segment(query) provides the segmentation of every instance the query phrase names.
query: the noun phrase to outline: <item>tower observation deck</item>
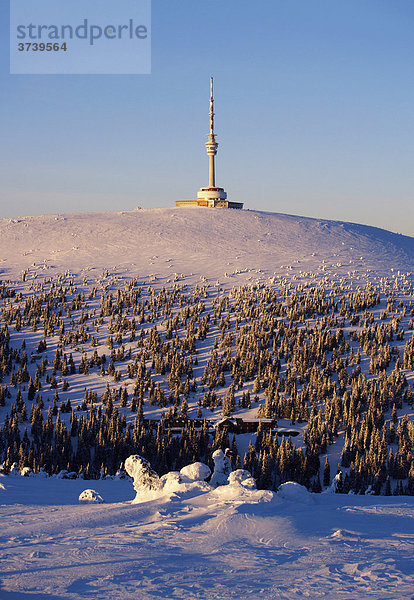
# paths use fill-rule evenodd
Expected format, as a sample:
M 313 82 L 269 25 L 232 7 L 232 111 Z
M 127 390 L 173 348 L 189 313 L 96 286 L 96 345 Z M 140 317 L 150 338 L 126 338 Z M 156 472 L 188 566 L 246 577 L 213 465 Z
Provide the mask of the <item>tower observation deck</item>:
M 207 154 L 209 158 L 209 183 L 207 187 L 201 187 L 197 194 L 197 200 L 180 201 L 176 201 L 176 206 L 195 206 L 218 207 L 242 209 L 243 203 L 227 201 L 227 194 L 222 187 L 216 187 L 215 176 L 215 157 L 217 153 L 218 146 L 214 131 L 214 108 L 213 85 L 213 76 L 210 79 L 210 109 L 209 113 L 210 121 L 210 126 L 206 148 Z

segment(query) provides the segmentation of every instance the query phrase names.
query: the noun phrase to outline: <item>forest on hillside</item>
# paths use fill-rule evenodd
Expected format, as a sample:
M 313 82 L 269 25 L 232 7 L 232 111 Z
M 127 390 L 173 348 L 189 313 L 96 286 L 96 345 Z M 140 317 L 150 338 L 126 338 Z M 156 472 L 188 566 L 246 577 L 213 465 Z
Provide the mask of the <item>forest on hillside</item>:
M 337 472 L 337 492 L 414 495 L 413 371 L 414 367 L 414 287 L 404 274 L 360 284 L 326 279 L 297 283 L 284 279 L 272 284 L 247 285 L 229 290 L 203 284 L 191 287 L 178 280 L 167 287 L 135 278 L 123 281 L 107 271 L 94 281 L 78 281 L 69 273 L 39 281 L 23 273 L 22 282 L 0 282 L 0 461 L 4 472 L 45 473 L 73 477 L 97 478 L 114 475 L 128 456 L 137 453 L 148 459 L 160 475 L 195 461 L 209 462 L 213 451 L 220 448 L 228 452 L 234 468 L 242 466 L 251 472 L 259 488 L 276 490 L 281 483 L 294 480 L 317 492 L 330 485 Z M 261 427 L 252 435 L 245 452 L 239 451 L 241 437 L 213 424 L 223 418 L 239 416 L 273 421 L 275 428 Z M 301 437 L 278 436 L 275 427 L 281 420 L 299 428 Z

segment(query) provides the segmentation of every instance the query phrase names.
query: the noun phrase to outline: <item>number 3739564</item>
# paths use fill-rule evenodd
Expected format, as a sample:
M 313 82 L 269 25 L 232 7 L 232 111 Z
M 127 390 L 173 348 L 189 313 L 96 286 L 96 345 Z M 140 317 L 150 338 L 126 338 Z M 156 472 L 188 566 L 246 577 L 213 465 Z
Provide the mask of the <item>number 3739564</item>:
M 35 52 L 37 51 L 44 52 L 44 51 L 48 52 L 67 51 L 67 46 L 65 42 L 61 44 L 59 43 L 40 43 L 26 42 L 24 43 L 18 43 L 18 51 L 31 51 Z

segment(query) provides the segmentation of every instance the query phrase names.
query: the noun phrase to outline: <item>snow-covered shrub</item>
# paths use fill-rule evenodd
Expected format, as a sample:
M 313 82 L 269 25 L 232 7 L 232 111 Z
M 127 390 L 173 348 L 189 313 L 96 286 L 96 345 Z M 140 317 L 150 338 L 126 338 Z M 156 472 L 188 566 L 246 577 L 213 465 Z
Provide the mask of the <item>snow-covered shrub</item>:
M 22 475 L 20 476 L 29 477 L 32 473 L 32 469 L 29 467 L 23 467 L 20 473 Z
M 306 487 L 299 484 L 295 482 L 287 482 L 279 486 L 277 493 L 277 497 L 287 500 L 292 501 L 304 503 L 309 503 L 311 500 L 311 496 Z
M 175 471 L 171 471 L 164 475 L 160 478 L 161 483 L 164 488 L 175 488 L 180 484 L 183 482 L 183 478 L 180 473 L 181 472 Z
M 227 480 L 227 485 L 220 485 L 210 493 L 213 497 L 222 502 L 248 503 L 253 504 L 272 501 L 275 495 L 273 492 L 266 490 L 257 490 L 255 481 L 248 470 L 238 469 L 229 474 Z
M 14 462 L 11 467 L 9 472 L 9 476 L 20 476 L 20 473 L 18 468 L 18 464 L 15 462 Z
M 214 463 L 214 471 L 210 483 L 214 487 L 222 485 L 226 485 L 228 482 L 228 477 L 231 471 L 231 463 L 229 457 L 225 455 L 221 449 L 215 451 L 212 456 Z
M 125 469 L 128 475 L 133 478 L 133 482 L 134 488 L 137 493 L 137 495 L 144 492 L 161 490 L 162 486 L 162 482 L 156 472 L 152 469 L 148 460 L 138 455 L 130 455 L 125 462 Z
M 94 503 L 98 504 L 99 503 L 103 503 L 104 501 L 100 494 L 98 493 L 94 490 L 90 489 L 85 489 L 87 490 L 82 491 L 78 499 L 80 503 L 92 504 Z
M 342 486 L 342 475 L 341 473 L 337 473 L 330 484 L 323 493 L 338 493 L 339 490 Z
M 126 479 L 127 475 L 124 469 L 118 469 L 116 472 L 114 477 L 113 478 L 118 480 L 121 479 Z
M 69 472 L 66 470 L 61 470 L 56 476 L 57 479 L 76 479 L 78 475 L 77 474 L 76 472 Z
M 202 463 L 195 463 L 183 468 L 180 472 L 172 471 L 161 477 L 161 481 L 163 485 L 163 493 L 170 495 L 170 499 L 180 497 L 181 499 L 191 497 L 211 491 L 211 485 L 202 479 L 212 473 L 209 468 Z M 189 468 L 195 465 L 199 467 Z M 185 475 L 187 471 L 190 476 Z
M 256 483 L 254 479 L 251 475 L 249 471 L 242 469 L 238 469 L 230 473 L 228 477 L 228 483 L 231 485 L 238 484 L 249 489 L 256 489 Z
M 180 471 L 180 475 L 192 481 L 202 481 L 207 479 L 211 475 L 211 471 L 209 467 L 205 464 L 201 462 L 196 462 L 183 467 Z

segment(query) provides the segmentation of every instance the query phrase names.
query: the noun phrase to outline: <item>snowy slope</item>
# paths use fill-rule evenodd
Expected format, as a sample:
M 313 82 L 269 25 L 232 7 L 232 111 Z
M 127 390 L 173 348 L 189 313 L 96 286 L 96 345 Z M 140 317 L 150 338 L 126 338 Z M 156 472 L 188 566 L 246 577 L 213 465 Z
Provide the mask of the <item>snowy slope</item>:
M 0 578 L 0 600 L 79 600 L 86 597 L 98 600 L 201 599 L 223 600 L 244 598 L 261 599 L 327 598 L 335 600 L 413 598 L 414 497 L 347 496 L 323 494 L 288 500 L 269 492 L 268 502 L 226 493 L 211 492 L 190 498 L 178 496 L 132 505 L 133 490 L 131 481 L 72 481 L 35 477 L 0 477 L 0 545 L 3 562 Z M 0 220 L 0 279 L 20 279 L 22 271 L 29 269 L 31 275 L 51 276 L 64 271 L 99 276 L 103 269 L 126 277 L 155 275 L 158 284 L 174 280 L 174 273 L 186 275 L 186 283 L 198 282 L 202 276 L 231 286 L 273 277 L 274 273 L 298 279 L 313 273 L 345 277 L 389 274 L 391 269 L 405 271 L 414 270 L 414 239 L 367 226 L 252 211 L 171 208 L 100 214 L 56 215 Z M 106 504 L 81 506 L 76 502 L 80 491 L 91 486 L 105 498 Z M 27 339 L 29 350 L 35 342 Z M 73 383 L 71 393 L 78 389 Z
M 24 269 L 33 266 L 54 272 L 68 269 L 79 273 L 85 270 L 115 268 L 119 274 L 140 275 L 173 276 L 174 272 L 221 279 L 226 275 L 233 279 L 232 284 L 252 276 L 251 269 L 256 277 L 259 269 L 263 272 L 259 277 L 290 272 L 297 275 L 310 271 L 324 271 L 341 275 L 372 269 L 382 273 L 389 273 L 390 268 L 411 270 L 414 265 L 414 239 L 367 226 L 256 211 L 195 208 L 165 208 L 124 212 L 39 216 L 0 220 L 0 267 L 3 277 L 17 278 Z

